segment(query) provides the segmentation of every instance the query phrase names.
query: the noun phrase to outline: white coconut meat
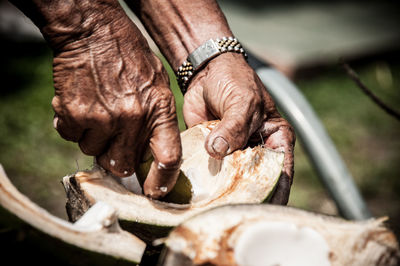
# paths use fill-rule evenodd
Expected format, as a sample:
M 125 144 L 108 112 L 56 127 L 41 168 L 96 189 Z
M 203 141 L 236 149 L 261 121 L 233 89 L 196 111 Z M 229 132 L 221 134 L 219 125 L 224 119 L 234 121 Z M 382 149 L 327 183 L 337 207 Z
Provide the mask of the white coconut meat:
M 272 151 L 260 145 L 255 147 L 235 152 L 221 160 L 213 158 L 208 154 L 204 147 L 205 139 L 218 122 L 211 122 L 196 126 L 182 133 L 181 137 L 182 141 L 183 152 L 181 170 L 188 178 L 192 186 L 192 196 L 191 203 L 193 207 L 205 206 L 215 201 L 221 203 L 250 202 L 259 203 L 266 199 L 274 187 L 280 175 L 283 164 L 284 153 Z
M 235 232 L 236 238 L 233 242 L 235 236 L 231 236 L 231 240 L 234 248 L 234 259 L 238 265 L 244 265 L 261 266 L 270 265 L 293 266 L 327 266 L 331 265 L 329 259 L 329 248 L 327 243 L 323 237 L 316 231 L 309 227 L 299 227 L 292 223 L 282 222 L 275 222 L 260 221 L 256 222 L 251 222 L 240 226 Z
M 199 212 L 221 205 L 236 203 L 261 203 L 271 194 L 279 178 L 283 166 L 284 154 L 280 152 L 275 152 L 260 145 L 253 148 L 237 151 L 221 160 L 217 160 L 209 156 L 204 147 L 205 138 L 209 134 L 211 129 L 218 122 L 209 122 L 192 127 L 181 134 L 183 150 L 183 161 L 181 169 L 191 182 L 193 192 L 190 204 L 181 205 L 152 200 L 145 196 L 131 192 L 132 190 L 137 192 L 137 181 L 119 181 L 98 168 L 91 171 L 79 172 L 72 176 L 79 185 L 81 190 L 85 197 L 92 204 L 99 201 L 103 201 L 114 207 L 118 212 L 121 219 L 129 220 L 142 223 L 165 226 L 176 226 L 185 219 Z M 66 176 L 64 180 L 64 186 L 69 187 L 68 183 L 71 176 Z
M 359 222 L 351 222 L 340 219 L 309 213 L 304 211 L 282 206 L 277 206 L 262 204 L 244 205 L 240 204 L 215 208 L 198 215 L 187 220 L 173 230 L 165 241 L 166 246 L 169 252 L 163 265 L 168 266 L 178 263 L 170 258 L 186 258 L 191 261 L 183 265 L 201 265 L 205 264 L 216 265 L 265 266 L 271 265 L 289 266 L 294 265 L 298 266 L 305 265 L 309 266 L 342 265 L 396 265 L 399 254 L 398 244 L 393 233 L 383 226 L 382 219 Z

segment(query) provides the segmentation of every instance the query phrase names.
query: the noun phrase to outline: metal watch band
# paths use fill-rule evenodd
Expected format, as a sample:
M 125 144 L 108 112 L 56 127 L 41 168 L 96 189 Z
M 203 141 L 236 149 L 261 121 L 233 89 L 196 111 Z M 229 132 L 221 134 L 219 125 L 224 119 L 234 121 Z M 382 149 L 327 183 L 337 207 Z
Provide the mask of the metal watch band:
M 233 37 L 223 37 L 220 39 L 211 39 L 207 41 L 200 46 L 190 54 L 186 60 L 178 69 L 176 73 L 178 84 L 183 94 L 185 94 L 189 83 L 191 79 L 194 75 L 195 71 L 199 69 L 216 56 L 226 52 L 234 52 L 243 54 L 247 60 L 247 55 L 239 41 Z

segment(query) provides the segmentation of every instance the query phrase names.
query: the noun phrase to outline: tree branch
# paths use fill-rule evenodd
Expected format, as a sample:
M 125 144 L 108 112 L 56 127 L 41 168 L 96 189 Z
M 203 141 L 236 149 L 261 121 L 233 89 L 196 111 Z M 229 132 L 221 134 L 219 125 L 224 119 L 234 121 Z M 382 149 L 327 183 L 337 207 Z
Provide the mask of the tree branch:
M 394 117 L 398 120 L 400 121 L 400 113 L 387 105 L 372 92 L 360 79 L 356 72 L 342 59 L 340 59 L 340 63 L 346 72 L 349 77 L 357 84 L 360 89 L 380 107 L 390 115 Z

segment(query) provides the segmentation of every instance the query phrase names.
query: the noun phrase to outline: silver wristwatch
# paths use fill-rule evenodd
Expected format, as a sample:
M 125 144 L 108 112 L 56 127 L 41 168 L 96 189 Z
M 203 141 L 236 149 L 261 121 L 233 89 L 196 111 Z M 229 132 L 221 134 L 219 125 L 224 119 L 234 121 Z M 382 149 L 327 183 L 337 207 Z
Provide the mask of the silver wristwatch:
M 177 79 L 182 92 L 184 94 L 191 79 L 194 75 L 196 70 L 198 70 L 204 66 L 208 62 L 216 56 L 226 52 L 234 52 L 243 54 L 247 59 L 247 55 L 244 50 L 242 46 L 236 38 L 232 37 L 222 37 L 224 38 L 212 40 L 212 39 L 208 40 L 191 53 L 186 60 L 178 69 L 176 73 Z

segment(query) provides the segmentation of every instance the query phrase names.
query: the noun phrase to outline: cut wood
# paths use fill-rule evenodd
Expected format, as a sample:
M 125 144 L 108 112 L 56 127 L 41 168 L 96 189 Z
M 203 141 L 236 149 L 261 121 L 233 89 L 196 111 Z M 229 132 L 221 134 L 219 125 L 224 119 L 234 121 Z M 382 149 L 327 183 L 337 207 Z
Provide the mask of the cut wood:
M 160 264 L 165 266 L 182 265 L 217 265 L 260 266 L 276 265 L 287 266 L 292 265 L 319 266 L 330 265 L 334 266 L 353 265 L 365 266 L 374 265 L 398 265 L 399 259 L 399 246 L 394 234 L 383 225 L 384 219 L 375 219 L 359 222 L 352 222 L 337 218 L 312 213 L 288 207 L 263 204 L 238 204 L 240 205 L 223 206 L 204 212 L 187 220 L 173 230 L 165 241 L 165 251 Z
M 39 250 L 47 255 L 41 257 L 40 262 L 46 261 L 50 258 L 60 260 L 63 264 L 80 265 L 88 265 L 99 264 L 103 265 L 130 264 L 136 264 L 140 262 L 146 246 L 144 242 L 133 235 L 121 229 L 117 220 L 117 215 L 114 209 L 103 202 L 99 202 L 94 205 L 77 221 L 73 224 L 54 216 L 38 206 L 21 193 L 13 186 L 0 164 L 0 200 L 1 224 L 4 230 L 17 231 L 16 235 L 21 235 L 24 243 L 30 243 L 25 250 L 10 250 L 7 243 L 2 243 L 4 256 L 12 256 L 5 251 L 15 252 L 13 261 L 33 262 L 29 254 L 40 256 L 30 249 Z
M 147 242 L 151 242 L 158 238 L 166 236 L 171 229 L 186 219 L 202 211 L 218 206 L 235 203 L 261 203 L 266 201 L 271 194 L 279 178 L 283 166 L 284 154 L 265 148 L 261 145 L 237 151 L 221 160 L 217 160 L 209 156 L 204 147 L 204 141 L 210 130 L 219 122 L 209 122 L 192 127 L 181 134 L 183 150 L 183 161 L 180 169 L 190 184 L 186 188 L 192 188 L 189 204 L 177 204 L 150 199 L 142 194 L 133 193 L 126 188 L 124 179 L 115 178 L 97 167 L 89 171 L 83 171 L 63 178 L 63 182 L 67 192 L 69 216 L 73 222 L 77 219 L 91 206 L 99 201 L 103 201 L 117 209 L 121 225 L 125 229 L 134 233 Z

